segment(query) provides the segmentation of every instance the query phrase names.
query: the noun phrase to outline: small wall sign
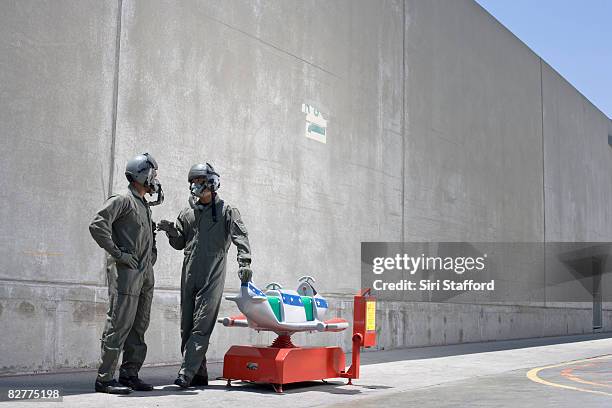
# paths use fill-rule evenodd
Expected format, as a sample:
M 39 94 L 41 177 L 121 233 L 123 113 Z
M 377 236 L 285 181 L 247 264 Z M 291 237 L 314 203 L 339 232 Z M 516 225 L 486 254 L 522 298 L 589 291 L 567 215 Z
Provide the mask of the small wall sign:
M 324 115 L 316 108 L 310 105 L 306 104 L 302 104 L 302 112 L 306 114 L 305 137 L 315 140 L 322 143 L 326 143 L 326 136 L 327 124 L 328 120 L 324 118 Z

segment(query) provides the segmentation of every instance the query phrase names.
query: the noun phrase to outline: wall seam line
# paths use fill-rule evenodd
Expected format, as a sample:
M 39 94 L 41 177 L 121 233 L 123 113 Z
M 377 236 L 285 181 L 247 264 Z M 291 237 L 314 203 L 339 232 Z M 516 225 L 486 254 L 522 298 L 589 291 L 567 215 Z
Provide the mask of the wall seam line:
M 405 238 L 405 129 L 405 84 L 405 57 L 406 23 L 406 0 L 403 0 L 402 5 L 402 60 L 402 100 L 401 135 L 401 140 L 402 152 L 401 156 L 402 160 L 401 173 L 401 183 L 402 181 L 401 191 L 402 195 L 401 200 L 401 241 L 404 242 Z
M 545 158 L 544 125 L 543 88 L 543 63 L 542 58 L 539 58 L 540 68 L 540 91 L 541 113 L 541 138 L 542 160 L 542 199 L 543 221 L 543 244 L 544 254 L 543 261 L 544 291 L 544 307 L 547 307 L 546 288 L 546 239 L 546 214 L 545 179 Z
M 107 196 L 111 196 L 114 182 L 114 169 L 115 161 L 116 139 L 117 123 L 118 107 L 119 75 L 120 56 L 122 21 L 122 6 L 123 0 L 118 0 L 117 21 L 116 37 L 115 60 L 114 72 L 113 89 L 112 112 L 111 144 L 110 151 L 110 170 L 108 190 Z

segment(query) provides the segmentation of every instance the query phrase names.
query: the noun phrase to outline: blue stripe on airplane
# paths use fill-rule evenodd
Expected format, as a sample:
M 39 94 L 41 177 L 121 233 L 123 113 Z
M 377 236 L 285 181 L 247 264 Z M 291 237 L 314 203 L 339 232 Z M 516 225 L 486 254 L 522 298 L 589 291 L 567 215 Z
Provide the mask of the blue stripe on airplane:
M 326 300 L 321 298 L 315 298 L 315 302 L 317 307 L 324 308 L 328 308 L 328 304 Z
M 300 296 L 288 294 L 283 293 L 282 296 L 283 303 L 286 304 L 296 306 L 303 306 L 303 304 Z
M 266 296 L 263 292 L 256 287 L 250 283 L 249 282 L 248 287 L 253 293 L 254 293 L 259 296 Z

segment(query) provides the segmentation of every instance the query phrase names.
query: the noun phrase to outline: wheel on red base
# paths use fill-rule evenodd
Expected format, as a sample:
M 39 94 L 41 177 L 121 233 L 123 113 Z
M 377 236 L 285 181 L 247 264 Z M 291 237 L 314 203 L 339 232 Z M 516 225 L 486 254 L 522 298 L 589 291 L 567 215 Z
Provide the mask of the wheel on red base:
M 229 379 L 227 379 L 226 387 L 230 387 L 232 386 L 231 384 L 231 380 Z
M 275 392 L 280 394 L 283 393 L 283 388 L 282 384 L 271 384 L 275 391 Z

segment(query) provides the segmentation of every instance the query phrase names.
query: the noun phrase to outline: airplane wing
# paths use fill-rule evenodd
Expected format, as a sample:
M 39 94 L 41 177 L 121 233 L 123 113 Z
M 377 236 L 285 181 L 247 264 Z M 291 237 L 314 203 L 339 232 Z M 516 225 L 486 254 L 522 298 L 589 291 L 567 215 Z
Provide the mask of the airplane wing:
M 325 327 L 324 331 L 338 332 L 344 330 L 349 327 L 349 323 L 347 320 L 339 318 L 333 318 L 324 321 Z
M 248 327 L 248 323 L 246 317 L 242 314 L 234 316 L 221 318 L 220 317 L 217 321 L 227 327 L 235 326 L 236 327 Z

